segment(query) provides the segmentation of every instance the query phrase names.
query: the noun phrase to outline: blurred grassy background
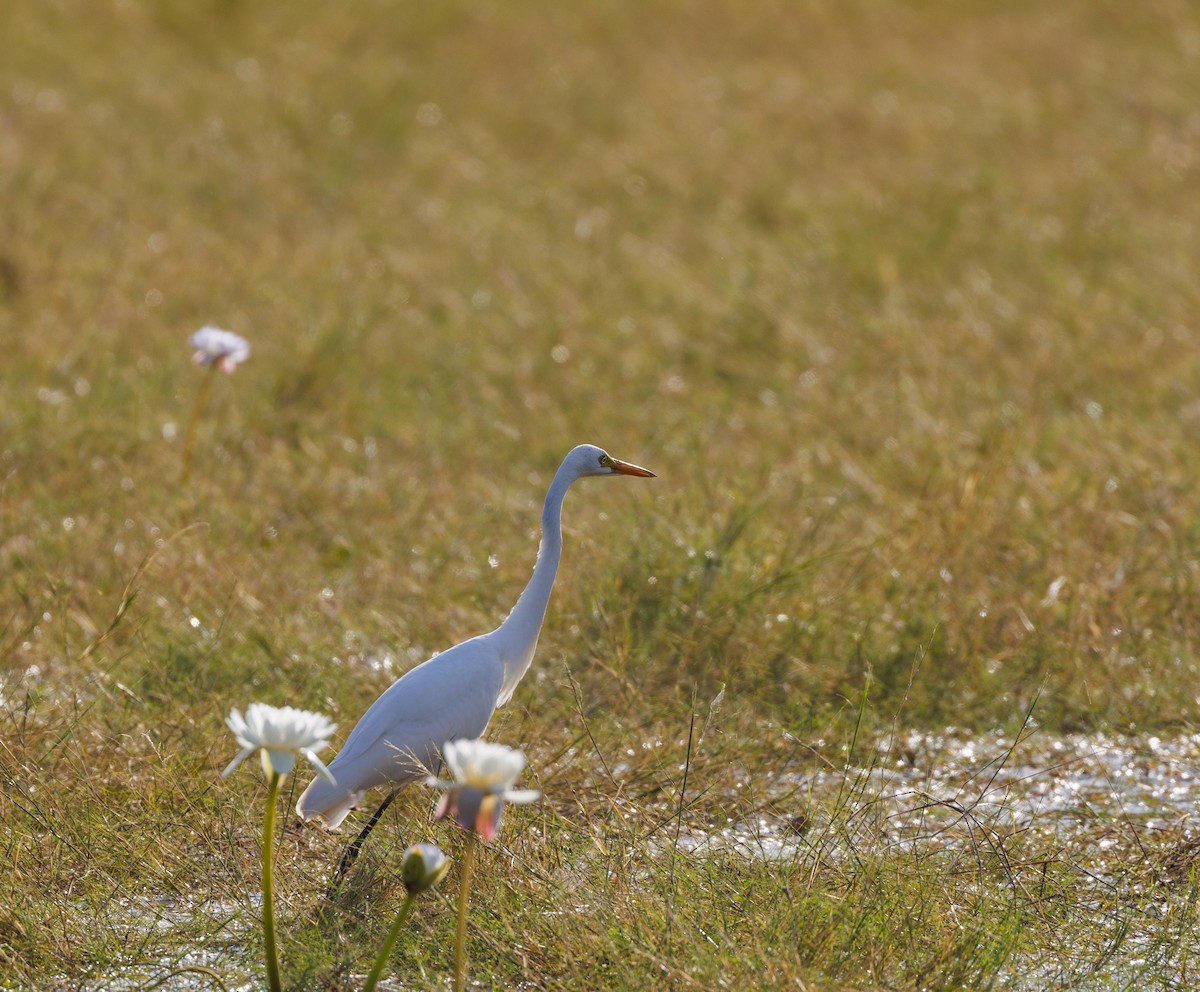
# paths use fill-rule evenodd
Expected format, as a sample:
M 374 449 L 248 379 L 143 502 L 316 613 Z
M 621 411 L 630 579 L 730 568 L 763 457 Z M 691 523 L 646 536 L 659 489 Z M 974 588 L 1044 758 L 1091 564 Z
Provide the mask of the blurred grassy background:
M 1195 723 L 1197 614 L 1189 608 L 1198 567 L 1196 261 L 1200 247 L 1200 18 L 1192 4 L 855 2 L 441 3 L 428 6 L 51 1 L 0 7 L 0 335 L 0 656 L 9 858 L 27 859 L 32 783 L 58 769 L 64 794 L 127 808 L 130 822 L 168 813 L 178 796 L 158 779 L 163 760 L 194 787 L 228 760 L 222 715 L 256 698 L 329 711 L 345 730 L 389 679 L 438 648 L 492 626 L 512 604 L 532 564 L 541 494 L 562 454 L 584 439 L 659 472 L 650 483 L 581 483 L 566 504 L 567 550 L 534 670 L 491 732 L 546 765 L 579 738 L 581 709 L 602 752 L 686 735 L 690 710 L 725 686 L 717 765 L 770 770 L 809 757 L 796 741 L 847 730 L 866 689 L 865 725 L 1016 727 L 1039 691 L 1035 720 L 1055 730 L 1191 728 Z M 177 483 L 183 430 L 201 374 L 188 363 L 187 335 L 209 321 L 247 336 L 255 354 L 212 394 L 188 487 Z M 54 875 L 61 849 L 33 846 Z

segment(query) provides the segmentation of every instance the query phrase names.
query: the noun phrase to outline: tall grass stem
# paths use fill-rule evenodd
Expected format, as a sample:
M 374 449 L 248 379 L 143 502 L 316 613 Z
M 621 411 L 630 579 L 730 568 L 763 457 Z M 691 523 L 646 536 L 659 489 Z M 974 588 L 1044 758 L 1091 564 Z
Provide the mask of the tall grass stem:
M 670 865 L 670 884 L 671 894 L 667 922 L 667 944 L 669 950 L 674 920 L 677 890 L 676 881 L 676 863 L 682 826 L 682 818 L 695 737 L 696 690 L 694 686 L 692 700 L 688 740 L 682 779 L 677 805 L 675 831 L 671 852 Z
M 206 967 L 198 965 L 191 965 L 174 969 L 147 985 L 142 987 L 142 992 L 149 992 L 164 985 L 173 978 L 186 974 L 193 974 L 202 975 L 208 978 L 224 992 L 229 992 L 228 987 L 218 973 Z

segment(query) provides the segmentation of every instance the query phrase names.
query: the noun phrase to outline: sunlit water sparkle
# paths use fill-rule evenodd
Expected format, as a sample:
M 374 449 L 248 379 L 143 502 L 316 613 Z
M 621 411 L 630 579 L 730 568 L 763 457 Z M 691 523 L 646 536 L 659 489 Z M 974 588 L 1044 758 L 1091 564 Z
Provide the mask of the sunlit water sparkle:
M 767 810 L 714 829 L 660 833 L 650 845 L 653 854 L 702 858 L 733 857 L 799 864 L 818 860 L 849 865 L 865 854 L 931 854 L 969 860 L 987 836 L 1015 836 L 1066 856 L 1096 893 L 1079 892 L 1077 912 L 1094 900 L 1098 914 L 1095 926 L 1107 933 L 1121 928 L 1122 920 L 1105 916 L 1104 890 L 1113 883 L 1132 852 L 1163 848 L 1200 830 L 1193 820 L 1200 803 L 1200 734 L 1175 737 L 1030 734 L 1016 742 L 1000 734 L 975 735 L 951 728 L 940 733 L 907 732 L 855 750 L 843 764 L 780 772 L 772 783 L 777 801 Z M 181 960 L 157 970 L 131 965 L 126 975 L 110 975 L 91 989 L 133 989 L 181 964 L 200 964 L 230 975 L 253 971 L 239 935 L 257 926 L 256 907 L 162 901 L 128 906 L 130 929 L 167 935 L 177 928 L 192 930 L 207 916 L 216 934 Z M 1170 913 L 1174 893 L 1164 889 L 1160 910 L 1153 891 L 1141 908 L 1143 931 L 1126 935 L 1119 958 L 1091 978 L 1090 989 L 1124 988 L 1139 975 L 1139 947 L 1154 952 L 1153 917 Z M 1013 961 L 1016 971 L 1001 986 L 1023 992 L 1062 981 L 1062 963 Z M 201 974 L 173 978 L 170 988 L 188 990 L 206 987 Z M 252 987 L 230 981 L 231 990 Z

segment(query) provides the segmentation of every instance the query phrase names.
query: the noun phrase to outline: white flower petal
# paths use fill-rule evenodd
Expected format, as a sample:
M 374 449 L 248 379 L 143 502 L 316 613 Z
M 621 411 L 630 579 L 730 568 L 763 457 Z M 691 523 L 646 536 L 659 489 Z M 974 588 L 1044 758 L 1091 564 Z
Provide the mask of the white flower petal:
M 254 752 L 255 748 L 251 747 L 246 747 L 234 758 L 221 774 L 221 777 L 227 777 L 240 765 L 242 761 Z
M 442 751 L 443 761 L 449 770 L 453 781 L 464 781 L 466 776 L 465 767 L 459 756 L 459 746 L 470 743 L 464 740 L 458 741 L 448 741 L 443 744 Z
M 301 754 L 317 769 L 318 773 L 332 785 L 336 785 L 335 778 L 329 769 L 317 756 L 313 749 L 303 749 Z
M 268 775 L 273 772 L 282 776 L 289 774 L 294 768 L 297 755 L 295 751 L 278 748 L 262 748 L 260 753 L 264 770 Z
M 226 724 L 238 740 L 246 746 L 251 746 L 245 739 L 248 732 L 248 728 L 245 720 L 242 715 L 237 709 L 233 709 L 230 714 L 226 719 Z
M 518 804 L 524 804 L 531 803 L 537 800 L 541 795 L 540 790 L 518 789 L 507 789 L 502 794 L 502 798 L 507 802 Z
M 465 762 L 468 780 L 479 787 L 506 786 L 511 785 L 519 775 L 524 766 L 525 760 L 521 752 L 504 746 L 480 741 L 469 753 Z

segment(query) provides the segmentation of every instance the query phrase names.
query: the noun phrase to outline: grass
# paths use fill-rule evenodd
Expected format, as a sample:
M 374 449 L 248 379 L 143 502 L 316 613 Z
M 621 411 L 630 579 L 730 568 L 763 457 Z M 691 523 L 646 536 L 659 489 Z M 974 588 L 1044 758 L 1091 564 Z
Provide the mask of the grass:
M 198 961 L 257 982 L 257 830 L 264 790 L 251 775 L 216 780 L 232 753 L 223 715 L 255 699 L 327 711 L 345 731 L 389 680 L 432 652 L 493 625 L 513 603 L 533 560 L 540 495 L 566 449 L 586 439 L 659 472 L 652 482 L 581 483 L 566 502 L 567 550 L 534 667 L 488 736 L 525 749 L 543 804 L 516 812 L 479 869 L 470 960 L 484 986 L 586 989 L 772 987 L 796 989 L 1187 986 L 1196 949 L 1189 861 L 1165 883 L 1149 867 L 1189 838 L 1186 821 L 1157 832 L 1102 804 L 1088 833 L 1070 842 L 961 816 L 953 845 L 906 845 L 889 833 L 878 771 L 907 729 L 1182 736 L 1195 730 L 1198 620 L 1190 606 L 1200 560 L 1196 385 L 1200 19 L 1185 3 L 788 3 L 618 4 L 257 5 L 129 1 L 97 7 L 55 2 L 0 7 L 8 53 L 0 70 L 0 673 L 0 977 L 10 989 L 144 988 L 173 961 Z M 341 840 L 286 824 L 278 871 L 285 978 L 303 988 L 354 987 L 399 903 L 399 849 L 439 834 L 415 793 L 392 814 L 354 892 L 324 915 L 317 901 Z M 202 373 L 188 364 L 186 335 L 208 321 L 245 334 L 255 354 L 236 376 L 214 383 L 186 487 L 179 484 L 182 437 Z M 448 967 L 452 905 L 423 902 L 394 962 L 404 988 L 437 988 Z M 752 822 L 771 837 L 795 819 L 804 838 L 783 860 L 685 854 L 676 842 Z

